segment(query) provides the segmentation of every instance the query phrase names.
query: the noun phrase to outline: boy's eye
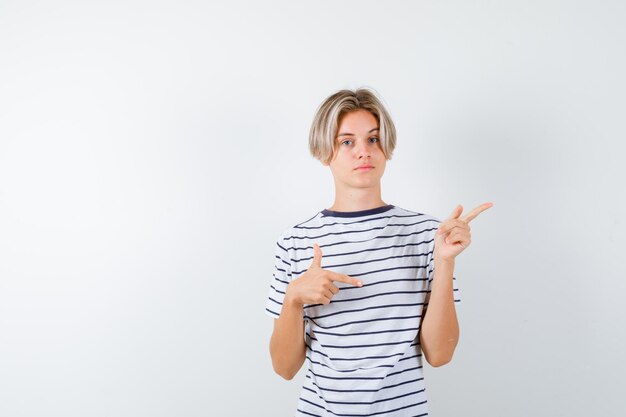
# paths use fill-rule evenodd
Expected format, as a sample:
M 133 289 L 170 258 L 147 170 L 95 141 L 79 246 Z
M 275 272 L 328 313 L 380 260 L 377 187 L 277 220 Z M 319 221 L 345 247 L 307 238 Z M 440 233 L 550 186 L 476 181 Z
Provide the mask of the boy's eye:
M 369 138 L 370 143 L 376 143 L 380 141 L 378 137 L 373 137 Z M 345 140 L 340 143 L 343 145 L 350 145 L 354 142 L 351 140 Z

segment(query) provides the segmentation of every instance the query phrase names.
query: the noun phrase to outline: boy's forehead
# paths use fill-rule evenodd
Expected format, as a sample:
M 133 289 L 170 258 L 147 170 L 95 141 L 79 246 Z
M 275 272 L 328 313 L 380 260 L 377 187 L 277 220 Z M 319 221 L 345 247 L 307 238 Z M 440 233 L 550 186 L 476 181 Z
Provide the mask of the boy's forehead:
M 373 133 L 378 133 L 380 129 L 379 129 L 378 125 L 369 125 L 364 127 L 360 126 L 354 127 L 356 128 L 345 127 L 338 129 L 337 138 L 338 139 L 345 136 L 352 136 L 356 135 L 363 134 L 367 135 Z
M 379 129 L 379 123 L 375 116 L 366 110 L 361 110 L 357 111 L 351 112 L 341 117 L 337 134 L 338 136 L 346 134 L 357 134 L 364 133 L 366 134 L 371 133 Z

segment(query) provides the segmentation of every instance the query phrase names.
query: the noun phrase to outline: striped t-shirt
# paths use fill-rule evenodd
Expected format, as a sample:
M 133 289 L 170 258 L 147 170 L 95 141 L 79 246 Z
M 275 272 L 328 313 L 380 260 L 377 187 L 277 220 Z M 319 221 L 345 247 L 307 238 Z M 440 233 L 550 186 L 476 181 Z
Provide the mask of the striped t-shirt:
M 265 312 L 275 318 L 279 317 L 287 285 L 306 271 L 313 260 L 313 243 L 317 241 L 322 251 L 322 268 L 354 277 L 362 281 L 363 287 L 338 282 L 333 283 L 340 289 L 328 305 L 316 304 L 304 306 L 306 356 L 308 367 L 297 407 L 296 416 L 427 416 L 427 403 L 422 366 L 422 353 L 418 336 L 421 319 L 427 302 L 434 270 L 433 250 L 435 233 L 441 221 L 431 216 L 389 205 L 373 209 L 350 212 L 323 210 L 310 219 L 287 230 L 279 237 L 276 249 L 276 261 Z M 453 284 L 455 302 L 460 302 L 455 278 Z

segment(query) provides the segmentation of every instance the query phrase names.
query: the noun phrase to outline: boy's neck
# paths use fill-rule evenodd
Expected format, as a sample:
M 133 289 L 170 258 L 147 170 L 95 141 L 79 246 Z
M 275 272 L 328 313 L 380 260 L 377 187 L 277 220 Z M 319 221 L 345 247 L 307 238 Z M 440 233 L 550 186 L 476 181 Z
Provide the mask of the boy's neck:
M 388 205 L 381 198 L 380 188 L 379 188 L 373 192 L 371 189 L 353 189 L 344 193 L 336 193 L 334 204 L 327 210 L 342 212 L 348 212 L 368 210 Z

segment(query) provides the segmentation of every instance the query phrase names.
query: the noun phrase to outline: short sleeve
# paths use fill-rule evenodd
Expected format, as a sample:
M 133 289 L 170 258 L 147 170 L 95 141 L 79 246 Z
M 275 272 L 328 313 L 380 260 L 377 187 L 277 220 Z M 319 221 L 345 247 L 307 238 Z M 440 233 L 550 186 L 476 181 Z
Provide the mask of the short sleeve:
M 286 289 L 292 279 L 290 258 L 288 253 L 288 249 L 282 234 L 277 240 L 275 251 L 275 259 L 272 277 L 268 294 L 268 298 L 266 302 L 266 313 L 274 318 L 278 318 L 281 312 Z
M 426 301 L 425 305 L 427 305 L 431 291 L 431 286 L 434 275 L 434 258 L 431 253 L 429 256 L 428 269 L 427 277 L 428 275 L 427 292 Z M 459 304 L 460 300 L 460 295 L 458 287 L 458 281 L 454 273 L 453 276 L 453 286 L 454 302 Z

